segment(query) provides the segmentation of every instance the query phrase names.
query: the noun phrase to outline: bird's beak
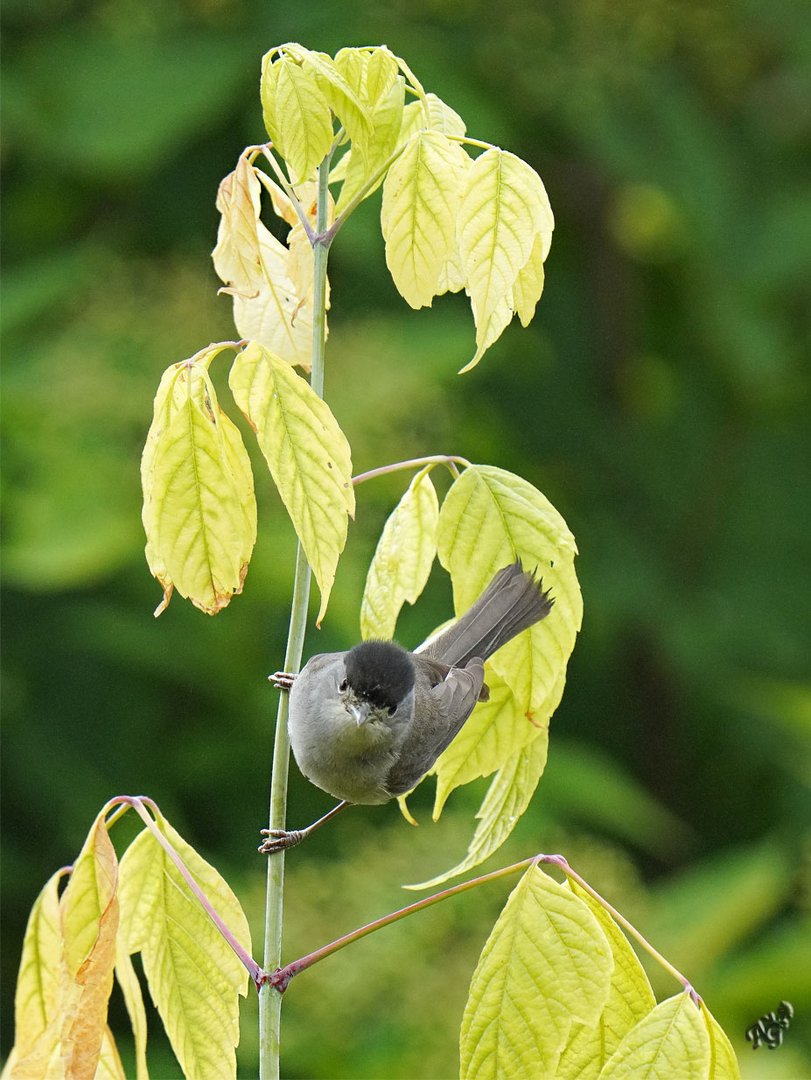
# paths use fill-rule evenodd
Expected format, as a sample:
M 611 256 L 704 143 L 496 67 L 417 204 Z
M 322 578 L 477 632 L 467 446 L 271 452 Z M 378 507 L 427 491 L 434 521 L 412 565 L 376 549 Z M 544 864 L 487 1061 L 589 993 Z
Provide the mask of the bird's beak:
M 370 708 L 368 703 L 364 702 L 346 702 L 345 706 L 355 721 L 358 727 L 366 723 L 369 717 Z

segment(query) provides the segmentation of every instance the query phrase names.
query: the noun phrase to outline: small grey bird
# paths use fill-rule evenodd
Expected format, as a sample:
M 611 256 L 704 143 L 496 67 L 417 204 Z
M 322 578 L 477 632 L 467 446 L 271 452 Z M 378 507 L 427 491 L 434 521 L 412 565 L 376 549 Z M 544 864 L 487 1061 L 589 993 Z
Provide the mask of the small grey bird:
M 554 602 L 538 580 L 517 561 L 498 572 L 470 610 L 418 652 L 409 652 L 393 641 L 369 640 L 345 652 L 314 655 L 297 676 L 279 672 L 270 678 L 278 688 L 290 690 L 288 727 L 293 754 L 302 773 L 315 785 L 343 801 L 326 815 L 304 830 L 261 830 L 267 838 L 258 850 L 267 854 L 293 846 L 349 804 L 380 804 L 411 790 L 433 765 L 467 720 L 478 701 L 488 699 L 483 662 L 510 640 L 548 615 Z

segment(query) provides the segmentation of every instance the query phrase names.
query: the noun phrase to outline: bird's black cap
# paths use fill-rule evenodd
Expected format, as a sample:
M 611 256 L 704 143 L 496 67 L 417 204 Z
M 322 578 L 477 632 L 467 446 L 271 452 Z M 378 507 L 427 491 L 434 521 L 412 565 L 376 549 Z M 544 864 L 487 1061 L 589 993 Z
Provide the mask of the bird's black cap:
M 345 660 L 346 680 L 357 696 L 369 702 L 375 707 L 392 709 L 398 706 L 411 690 L 415 682 L 414 664 L 409 653 L 395 642 L 378 640 L 370 640 L 357 645 L 346 654 Z

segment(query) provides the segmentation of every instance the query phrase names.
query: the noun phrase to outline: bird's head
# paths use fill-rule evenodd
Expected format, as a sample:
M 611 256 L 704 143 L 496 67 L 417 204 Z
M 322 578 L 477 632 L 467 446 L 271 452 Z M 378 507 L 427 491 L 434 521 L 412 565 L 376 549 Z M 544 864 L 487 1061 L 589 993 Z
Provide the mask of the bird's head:
M 415 669 L 410 653 L 392 641 L 370 640 L 357 645 L 346 654 L 344 678 L 338 686 L 345 707 L 359 727 L 372 719 L 385 719 L 393 715 L 398 707 L 413 690 L 415 682 Z

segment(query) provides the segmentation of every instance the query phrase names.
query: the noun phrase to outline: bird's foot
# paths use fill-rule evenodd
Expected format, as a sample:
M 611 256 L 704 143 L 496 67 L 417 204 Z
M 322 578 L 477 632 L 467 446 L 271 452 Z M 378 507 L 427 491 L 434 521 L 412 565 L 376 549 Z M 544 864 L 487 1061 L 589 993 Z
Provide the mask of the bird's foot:
M 274 687 L 280 690 L 284 690 L 289 691 L 292 687 L 296 677 L 294 673 L 279 671 L 267 677 Z
M 258 852 L 262 854 L 272 854 L 292 848 L 302 842 L 306 834 L 306 830 L 261 829 L 260 834 L 267 837 L 258 848 Z

